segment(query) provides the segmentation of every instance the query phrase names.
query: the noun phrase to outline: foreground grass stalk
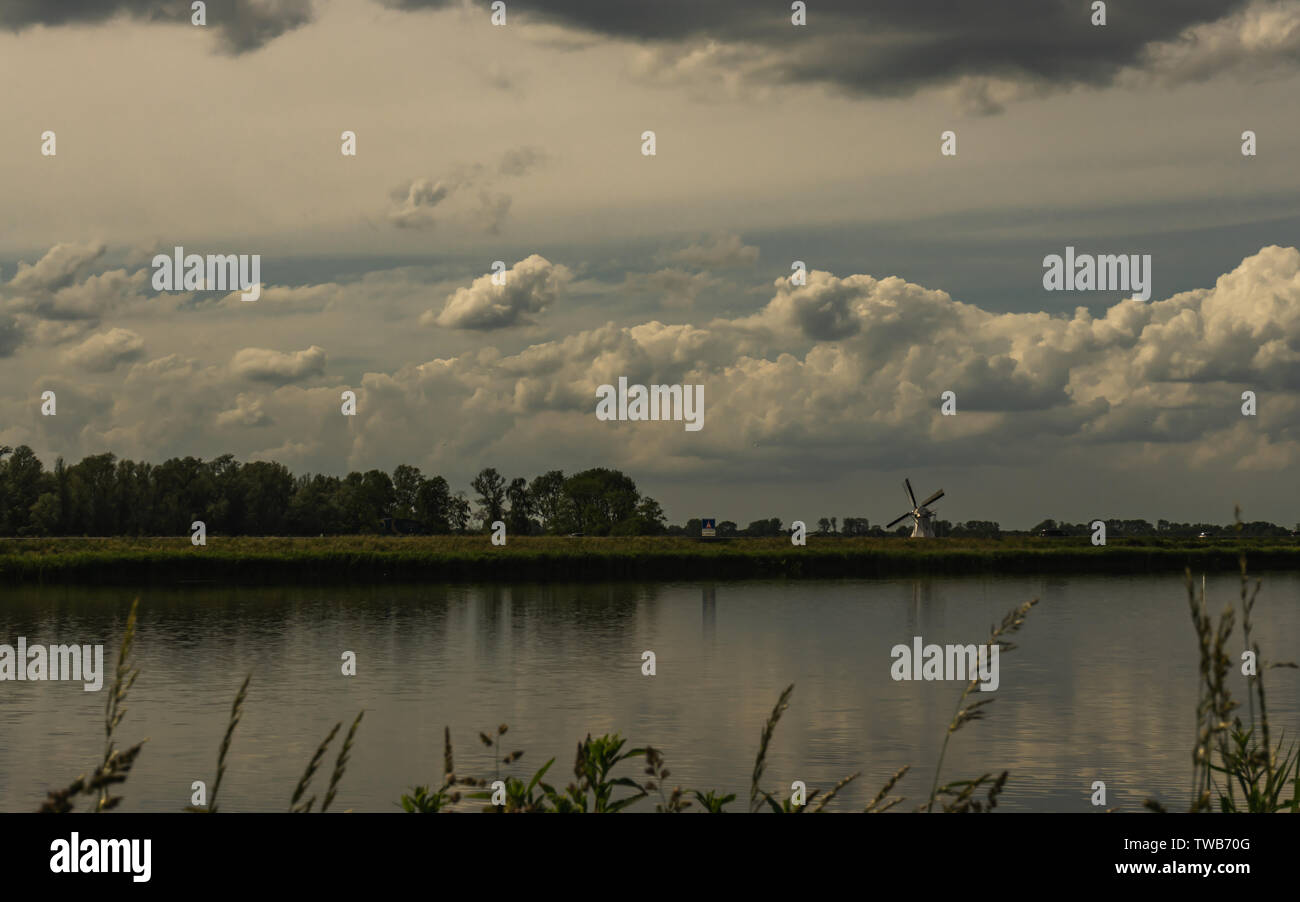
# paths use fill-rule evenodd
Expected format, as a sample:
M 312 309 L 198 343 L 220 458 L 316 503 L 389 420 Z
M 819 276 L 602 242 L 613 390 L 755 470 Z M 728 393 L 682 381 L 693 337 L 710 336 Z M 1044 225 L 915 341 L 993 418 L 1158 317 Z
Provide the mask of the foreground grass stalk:
M 951 736 L 965 724 L 984 716 L 983 706 L 991 703 L 993 699 L 982 700 L 966 706 L 966 700 L 979 684 L 978 671 L 964 689 L 958 700 L 954 715 L 947 728 L 937 761 L 930 794 L 924 810 L 930 812 L 940 791 L 939 781 L 943 763 Z M 1003 637 L 1019 631 L 1031 609 L 1038 603 L 1038 599 L 1032 599 L 1009 612 L 998 626 L 992 629 L 987 643 L 988 647 L 999 645 L 1002 652 L 1011 650 L 1015 647 L 1012 643 L 1001 641 Z
M 139 674 L 139 670 L 133 666 L 131 659 L 135 636 L 139 604 L 138 596 L 133 602 L 129 611 L 120 648 L 113 681 L 106 704 L 105 721 L 105 753 L 99 769 L 100 774 L 109 771 L 116 754 L 114 742 L 114 733 L 126 711 L 125 703 L 130 690 Z M 120 799 L 114 799 L 109 792 L 109 782 L 102 782 L 95 811 L 103 811 L 115 806 Z
M 232 705 L 230 718 L 219 751 L 217 769 L 212 791 L 209 797 L 207 810 L 212 813 L 217 813 L 217 798 L 226 769 L 226 759 L 231 743 L 234 731 L 242 716 L 243 708 L 251 678 L 250 674 L 245 678 L 238 691 Z

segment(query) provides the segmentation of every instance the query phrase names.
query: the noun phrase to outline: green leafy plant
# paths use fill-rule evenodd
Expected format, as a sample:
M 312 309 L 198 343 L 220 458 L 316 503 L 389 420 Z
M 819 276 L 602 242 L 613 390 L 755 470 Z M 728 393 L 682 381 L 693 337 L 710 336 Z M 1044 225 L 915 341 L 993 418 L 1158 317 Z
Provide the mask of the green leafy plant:
M 736 794 L 721 795 L 713 790 L 703 793 L 697 790 L 690 790 L 706 813 L 724 813 L 724 807 L 735 800 Z
M 426 785 L 414 786 L 410 792 L 401 796 L 399 803 L 406 813 L 438 813 L 445 807 L 459 803 L 462 794 L 456 788 L 458 782 L 455 772 L 452 744 L 449 727 L 444 727 L 444 740 L 443 781 L 437 789 L 432 789 Z

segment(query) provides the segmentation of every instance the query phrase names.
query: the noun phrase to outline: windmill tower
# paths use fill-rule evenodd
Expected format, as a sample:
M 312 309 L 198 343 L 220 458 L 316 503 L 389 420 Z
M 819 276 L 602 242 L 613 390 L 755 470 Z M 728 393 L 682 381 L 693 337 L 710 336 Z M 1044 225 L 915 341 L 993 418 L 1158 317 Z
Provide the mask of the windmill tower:
M 945 492 L 941 489 L 918 505 L 909 480 L 905 478 L 905 488 L 913 508 L 887 525 L 884 529 L 888 529 L 910 516 L 914 519 L 914 526 L 911 538 L 934 538 L 933 520 L 934 514 L 928 509 L 929 505 L 944 496 Z

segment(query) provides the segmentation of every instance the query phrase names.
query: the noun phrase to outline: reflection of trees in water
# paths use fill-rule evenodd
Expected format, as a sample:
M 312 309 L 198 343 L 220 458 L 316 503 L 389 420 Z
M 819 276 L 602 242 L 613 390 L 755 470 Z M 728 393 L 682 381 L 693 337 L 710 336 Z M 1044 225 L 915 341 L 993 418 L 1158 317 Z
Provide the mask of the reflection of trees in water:
M 322 586 L 299 587 L 142 587 L 97 591 L 78 586 L 67 599 L 46 597 L 43 603 L 76 622 L 57 631 L 67 641 L 104 642 L 106 661 L 114 660 L 131 598 L 141 597 L 138 652 L 142 659 L 197 677 L 208 669 L 238 676 L 249 670 L 277 669 L 291 658 L 296 661 L 319 650 L 321 673 L 341 666 L 341 652 L 363 648 L 381 652 L 396 664 L 416 656 L 426 657 L 445 643 L 448 617 L 472 592 L 466 587 L 438 585 L 382 586 Z M 41 627 L 44 633 L 54 633 L 53 627 Z
M 30 644 L 68 643 L 91 644 L 104 643 L 106 656 L 119 642 L 131 601 L 140 591 L 108 586 L 45 586 L 21 585 L 4 588 L 4 602 L 0 606 L 0 643 L 14 644 L 19 636 L 25 636 Z
M 331 586 L 47 587 L 24 592 L 20 603 L 6 608 L 3 625 L 13 637 L 22 634 L 34 640 L 105 644 L 106 667 L 111 668 L 132 598 L 141 597 L 138 654 L 166 669 L 198 679 L 217 671 L 233 676 L 251 670 L 278 669 L 284 662 L 320 652 L 320 673 L 337 672 L 342 651 L 364 649 L 384 655 L 392 666 L 443 654 L 450 636 L 464 636 L 490 660 L 519 641 L 571 648 L 574 654 L 602 654 L 610 643 L 634 635 L 640 614 L 653 617 L 662 590 L 653 584 L 620 583 Z
M 702 634 L 704 639 L 709 642 L 714 641 L 716 625 L 716 587 L 713 583 L 701 586 L 702 600 Z
M 931 577 L 922 577 L 899 582 L 900 593 L 906 603 L 906 623 L 908 631 L 914 635 L 924 635 L 924 629 L 940 626 L 943 620 L 942 612 L 935 603 L 934 585 Z
M 525 584 L 479 586 L 471 588 L 475 642 L 480 652 L 491 659 L 502 646 L 501 641 L 538 643 L 552 649 L 569 648 L 572 655 L 597 655 L 608 651 L 608 646 L 634 634 L 640 611 L 653 617 L 660 591 L 656 585 L 624 583 Z

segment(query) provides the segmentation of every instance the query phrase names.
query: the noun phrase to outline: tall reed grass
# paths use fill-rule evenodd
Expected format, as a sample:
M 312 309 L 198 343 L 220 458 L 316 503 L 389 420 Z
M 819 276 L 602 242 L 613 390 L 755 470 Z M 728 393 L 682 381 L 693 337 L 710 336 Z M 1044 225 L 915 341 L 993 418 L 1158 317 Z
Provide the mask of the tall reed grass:
M 1267 661 L 1254 637 L 1252 617 L 1263 580 L 1250 578 L 1245 554 L 1239 557 L 1239 598 L 1243 634 L 1240 653 L 1231 646 L 1237 611 L 1228 603 L 1216 619 L 1210 614 L 1204 577 L 1198 586 L 1190 570 L 1185 572 L 1185 586 L 1199 654 L 1199 680 L 1195 740 L 1193 744 L 1189 810 L 1195 812 L 1211 810 L 1216 806 L 1220 812 L 1300 813 L 1300 753 L 1295 742 L 1280 736 L 1274 742 L 1265 686 L 1266 671 L 1279 668 L 1298 669 L 1293 661 Z M 1243 720 L 1227 679 L 1236 666 L 1247 680 L 1247 718 Z M 1144 804 L 1153 811 L 1165 811 L 1165 806 L 1153 797 Z M 1241 522 L 1239 509 L 1235 512 L 1238 529 Z

